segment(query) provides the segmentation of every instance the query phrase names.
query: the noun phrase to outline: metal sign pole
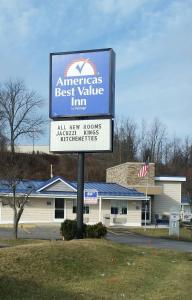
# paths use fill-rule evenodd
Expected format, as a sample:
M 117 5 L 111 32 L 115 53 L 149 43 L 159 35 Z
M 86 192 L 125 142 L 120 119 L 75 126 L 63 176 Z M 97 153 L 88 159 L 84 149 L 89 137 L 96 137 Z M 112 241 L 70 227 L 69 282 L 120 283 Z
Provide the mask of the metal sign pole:
M 78 159 L 77 178 L 77 226 L 78 234 L 77 238 L 80 239 L 84 238 L 83 237 L 83 218 L 84 200 L 84 152 L 79 152 L 78 155 Z

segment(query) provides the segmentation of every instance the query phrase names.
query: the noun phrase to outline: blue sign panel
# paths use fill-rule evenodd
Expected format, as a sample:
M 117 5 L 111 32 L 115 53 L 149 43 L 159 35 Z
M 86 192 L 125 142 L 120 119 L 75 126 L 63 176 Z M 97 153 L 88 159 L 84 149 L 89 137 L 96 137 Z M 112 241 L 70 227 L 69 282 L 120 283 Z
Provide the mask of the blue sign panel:
M 84 204 L 97 204 L 98 195 L 98 191 L 94 189 L 90 189 L 88 190 L 84 190 Z
M 98 196 L 98 192 L 94 190 L 94 191 L 89 190 L 85 190 L 84 193 L 84 198 L 87 199 L 85 198 L 90 199 L 95 199 L 96 197 L 96 200 Z
M 55 119 L 60 118 L 86 116 L 114 116 L 114 79 L 115 55 L 112 49 L 102 49 L 98 50 L 93 50 L 77 52 L 59 53 L 52 53 L 50 56 L 50 118 Z

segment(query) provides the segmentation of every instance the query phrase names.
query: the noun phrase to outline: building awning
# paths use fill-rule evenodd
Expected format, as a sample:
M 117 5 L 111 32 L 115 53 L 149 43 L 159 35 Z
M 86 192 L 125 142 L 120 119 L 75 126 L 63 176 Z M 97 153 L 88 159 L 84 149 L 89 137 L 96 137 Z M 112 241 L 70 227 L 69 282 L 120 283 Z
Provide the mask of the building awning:
M 131 187 L 137 190 L 137 191 L 145 194 L 147 190 L 147 194 L 152 196 L 153 195 L 159 195 L 163 193 L 163 187 L 161 186 L 149 186 L 147 187 L 142 185 L 142 186 L 136 185 L 138 186 L 133 186 Z

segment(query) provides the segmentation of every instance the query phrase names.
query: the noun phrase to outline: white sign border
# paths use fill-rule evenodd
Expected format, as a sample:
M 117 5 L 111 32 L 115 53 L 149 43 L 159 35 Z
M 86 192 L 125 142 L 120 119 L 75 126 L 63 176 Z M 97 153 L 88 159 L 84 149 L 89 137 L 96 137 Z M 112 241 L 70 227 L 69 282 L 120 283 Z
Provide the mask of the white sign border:
M 98 119 L 93 118 L 95 119 L 78 119 L 72 120 L 68 119 L 55 121 L 51 121 L 50 124 L 50 128 L 49 145 L 49 149 L 50 153 L 75 153 L 79 152 L 90 153 L 105 153 L 112 152 L 113 150 L 113 120 L 110 118 L 102 118 Z M 74 149 L 55 150 L 54 151 L 52 146 L 53 142 L 51 138 L 52 131 L 51 128 L 51 124 L 55 123 L 64 122 L 90 122 L 92 121 L 96 121 L 97 122 L 101 121 L 107 122 L 108 120 L 109 126 L 109 133 L 108 131 L 109 138 L 108 143 L 109 141 L 109 146 L 107 150 L 106 147 L 98 150 L 92 149 L 82 149 L 82 147 L 81 146 L 78 150 L 75 146 Z M 87 142 L 83 142 L 83 146 L 85 146 Z

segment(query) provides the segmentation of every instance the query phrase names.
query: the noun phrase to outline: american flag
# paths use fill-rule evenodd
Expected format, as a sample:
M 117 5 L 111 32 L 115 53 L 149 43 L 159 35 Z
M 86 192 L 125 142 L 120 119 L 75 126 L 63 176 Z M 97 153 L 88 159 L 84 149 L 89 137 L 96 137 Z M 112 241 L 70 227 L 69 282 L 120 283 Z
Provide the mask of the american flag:
M 145 177 L 147 174 L 149 170 L 149 164 L 150 163 L 146 162 L 145 163 L 140 169 L 138 175 L 138 177 Z

